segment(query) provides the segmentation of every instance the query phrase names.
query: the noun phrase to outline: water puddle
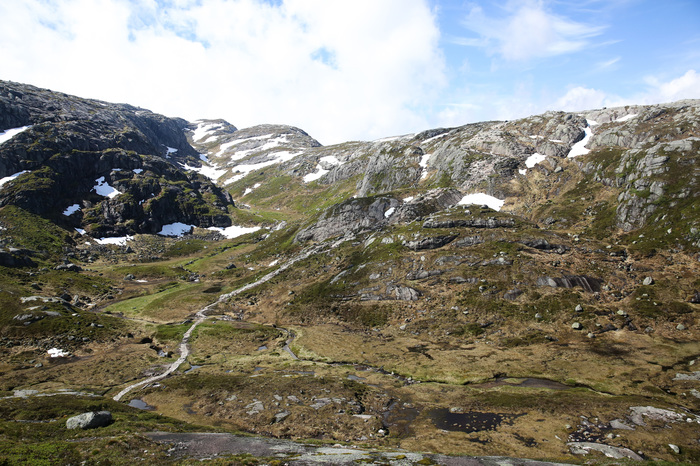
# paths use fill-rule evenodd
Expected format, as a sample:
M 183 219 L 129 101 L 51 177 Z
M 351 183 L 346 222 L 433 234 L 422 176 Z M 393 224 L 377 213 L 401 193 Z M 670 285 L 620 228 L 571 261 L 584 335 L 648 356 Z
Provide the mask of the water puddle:
M 406 403 L 399 404 L 398 402 L 394 402 L 389 406 L 387 410 L 383 415 L 382 423 L 384 428 L 397 435 L 400 437 L 407 437 L 411 432 L 411 423 L 419 416 L 420 412 L 417 408 L 410 404 Z
M 268 349 L 269 348 L 265 345 L 263 345 L 259 347 L 258 346 L 257 351 L 264 351 Z
M 192 366 L 183 373 L 187 374 L 193 371 L 194 370 L 198 369 L 202 367 L 201 365 L 190 365 Z
M 350 380 L 358 382 L 363 382 L 367 379 L 366 378 L 357 376 L 358 375 L 350 374 L 347 377 L 348 380 Z
M 431 409 L 428 413 L 434 424 L 438 429 L 468 433 L 487 431 L 495 431 L 503 422 L 512 425 L 513 420 L 520 416 L 515 414 L 489 413 L 475 412 L 459 413 L 455 413 L 446 408 Z
M 147 404 L 147 403 L 140 399 L 132 399 L 128 404 L 128 406 L 136 408 L 142 410 L 154 410 L 155 408 L 156 407 Z

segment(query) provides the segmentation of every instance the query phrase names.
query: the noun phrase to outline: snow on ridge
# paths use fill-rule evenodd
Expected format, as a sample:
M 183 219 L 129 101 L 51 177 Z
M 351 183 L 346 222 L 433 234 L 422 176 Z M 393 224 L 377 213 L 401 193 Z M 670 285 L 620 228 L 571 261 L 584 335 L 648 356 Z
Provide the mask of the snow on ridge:
M 260 230 L 260 227 L 245 227 L 233 225 L 229 227 L 224 228 L 218 227 L 209 227 L 208 230 L 217 231 L 227 238 L 230 239 L 250 233 Z
M 235 151 L 230 157 L 232 161 L 239 160 L 246 157 L 252 153 L 261 152 L 275 148 L 280 146 L 284 143 L 288 142 L 285 134 L 276 138 L 271 139 L 262 145 L 254 148 L 240 151 Z M 216 156 L 222 155 L 225 150 L 231 146 L 227 146 L 226 148 L 222 149 L 225 145 L 231 143 L 227 143 L 220 146 L 219 152 L 217 152 Z
M 588 154 L 591 151 L 584 146 L 589 142 L 592 132 L 589 125 L 588 127 L 584 128 L 585 135 L 583 139 L 573 145 L 567 157 L 572 158 L 582 155 Z
M 505 201 L 484 193 L 475 193 L 464 196 L 458 203 L 458 205 L 486 205 L 492 209 L 498 211 L 501 209 L 505 202 Z
M 16 135 L 32 127 L 32 125 L 28 125 L 21 127 L 8 129 L 4 131 L 0 132 L 0 145 L 7 141 L 11 139 Z
M 223 126 L 221 123 L 208 123 L 203 121 L 199 121 L 197 128 L 193 132 L 193 141 L 197 142 L 205 137 L 210 133 L 215 131 L 219 129 Z
M 80 205 L 78 204 L 73 204 L 64 210 L 63 215 L 68 216 L 69 216 L 76 212 L 80 210 Z
M 101 195 L 106 197 L 113 198 L 122 193 L 111 186 L 105 181 L 105 177 L 103 176 L 95 180 L 96 184 L 93 188 L 98 195 Z
M 8 182 L 13 180 L 21 175 L 29 172 L 28 170 L 24 170 L 14 174 L 0 179 L 0 187 L 1 187 Z

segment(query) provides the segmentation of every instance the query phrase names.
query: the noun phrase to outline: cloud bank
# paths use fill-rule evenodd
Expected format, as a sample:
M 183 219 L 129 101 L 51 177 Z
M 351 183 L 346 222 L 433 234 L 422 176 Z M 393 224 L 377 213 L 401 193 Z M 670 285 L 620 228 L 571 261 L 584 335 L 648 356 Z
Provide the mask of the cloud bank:
M 165 114 L 190 119 L 223 117 L 239 127 L 262 123 L 285 123 L 301 127 L 325 144 L 356 138 L 375 138 L 428 125 L 421 111 L 446 84 L 444 59 L 439 48 L 439 30 L 432 10 L 423 0 L 360 0 L 352 2 L 331 2 L 323 0 L 286 0 L 280 3 L 255 0 L 158 1 L 154 0 L 28 0 L 21 2 L 3 2 L 0 9 L 0 43 L 18 45 L 0 50 L 0 74 L 6 79 L 25 82 L 83 96 L 133 103 Z

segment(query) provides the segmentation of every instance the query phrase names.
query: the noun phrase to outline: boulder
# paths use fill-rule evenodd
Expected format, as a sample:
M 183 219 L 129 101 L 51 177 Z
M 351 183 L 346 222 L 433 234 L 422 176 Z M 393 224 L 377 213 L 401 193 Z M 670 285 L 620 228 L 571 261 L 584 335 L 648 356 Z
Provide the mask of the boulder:
M 81 414 L 67 419 L 66 424 L 66 429 L 92 429 L 106 426 L 112 423 L 112 414 L 108 411 L 100 411 L 98 412 L 90 412 Z
M 538 286 L 544 286 L 570 288 L 577 286 L 582 288 L 588 292 L 599 292 L 601 288 L 602 280 L 591 277 L 579 275 L 565 275 L 564 277 L 558 278 L 554 278 L 546 276 L 539 277 L 536 282 Z

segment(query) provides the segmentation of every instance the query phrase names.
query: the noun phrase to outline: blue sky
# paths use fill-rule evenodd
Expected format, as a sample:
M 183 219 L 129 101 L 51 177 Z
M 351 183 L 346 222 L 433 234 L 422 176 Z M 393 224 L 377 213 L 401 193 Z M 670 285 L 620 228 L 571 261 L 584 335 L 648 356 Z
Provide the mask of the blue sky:
M 0 79 L 24 82 L 82 96 L 138 105 L 166 115 L 188 118 L 224 118 L 240 128 L 263 123 L 283 123 L 300 127 L 325 144 L 377 138 L 492 119 L 513 119 L 552 110 L 574 111 L 607 106 L 654 103 L 700 96 L 700 1 L 694 0 L 518 0 L 490 1 L 426 0 L 67 0 L 0 0 Z

